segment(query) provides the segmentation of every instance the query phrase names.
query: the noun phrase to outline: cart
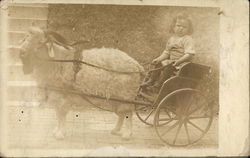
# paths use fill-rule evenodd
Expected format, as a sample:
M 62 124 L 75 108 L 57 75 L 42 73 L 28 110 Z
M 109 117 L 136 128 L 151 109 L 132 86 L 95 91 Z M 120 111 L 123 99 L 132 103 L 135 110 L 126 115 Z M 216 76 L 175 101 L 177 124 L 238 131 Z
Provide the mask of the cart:
M 137 99 L 141 98 L 152 103 L 149 105 L 136 105 L 136 114 L 140 120 L 144 123 L 148 125 L 154 126 L 156 132 L 160 139 L 165 143 L 171 146 L 185 146 L 193 144 L 200 140 L 208 131 L 212 123 L 213 117 L 213 113 L 212 106 L 204 95 L 201 90 L 202 84 L 205 78 L 209 75 L 210 71 L 210 67 L 194 63 L 187 63 L 178 71 L 176 75 L 166 80 L 160 89 L 159 93 L 154 97 L 149 96 L 145 96 L 140 93 L 141 89 L 139 91 Z

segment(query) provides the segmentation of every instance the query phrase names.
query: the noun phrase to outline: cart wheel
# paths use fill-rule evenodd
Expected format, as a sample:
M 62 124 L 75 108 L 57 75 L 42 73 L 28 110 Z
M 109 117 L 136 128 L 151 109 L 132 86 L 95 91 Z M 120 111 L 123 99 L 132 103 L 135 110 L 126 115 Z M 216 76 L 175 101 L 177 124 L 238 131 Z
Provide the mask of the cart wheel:
M 136 110 L 136 114 L 139 119 L 140 120 L 144 123 L 148 125 L 153 126 L 154 124 L 154 118 L 156 109 L 152 104 L 151 106 L 147 105 L 137 105 L 135 106 Z M 161 126 L 166 124 L 166 122 L 159 122 L 157 125 L 157 126 Z
M 180 89 L 173 92 L 166 96 L 160 103 L 157 108 L 155 112 L 154 122 L 154 126 L 157 134 L 163 142 L 171 146 L 186 146 L 195 143 L 201 139 L 208 131 L 211 125 L 213 117 L 212 106 L 209 106 L 207 99 L 202 95 L 200 91 L 188 88 Z M 164 126 L 158 126 L 162 124 Z
M 154 118 L 155 107 L 153 105 L 149 106 L 151 105 L 135 105 L 136 113 L 137 117 L 144 123 L 148 125 L 149 125 L 153 126 Z

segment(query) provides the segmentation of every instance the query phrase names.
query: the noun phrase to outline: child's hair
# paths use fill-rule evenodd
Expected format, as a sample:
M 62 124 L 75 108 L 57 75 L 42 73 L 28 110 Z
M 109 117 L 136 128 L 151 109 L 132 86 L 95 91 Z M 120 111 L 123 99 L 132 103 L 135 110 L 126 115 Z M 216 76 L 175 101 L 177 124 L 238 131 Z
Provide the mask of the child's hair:
M 176 18 L 175 16 L 170 26 L 170 30 L 169 31 L 170 33 L 174 33 L 174 28 L 176 24 L 177 20 L 186 20 L 188 23 L 188 30 L 187 34 L 190 35 L 193 33 L 193 26 L 191 21 L 187 15 L 188 14 L 181 13 L 177 14 Z

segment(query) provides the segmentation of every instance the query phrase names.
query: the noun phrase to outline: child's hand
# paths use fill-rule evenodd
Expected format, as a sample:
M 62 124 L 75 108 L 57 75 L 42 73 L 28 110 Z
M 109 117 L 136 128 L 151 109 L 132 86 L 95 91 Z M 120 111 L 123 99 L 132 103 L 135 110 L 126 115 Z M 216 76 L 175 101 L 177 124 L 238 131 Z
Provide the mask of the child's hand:
M 174 66 L 178 66 L 180 64 L 176 61 L 175 61 L 171 64 Z
M 151 62 L 154 66 L 155 65 L 159 64 L 161 61 L 157 58 L 155 59 Z

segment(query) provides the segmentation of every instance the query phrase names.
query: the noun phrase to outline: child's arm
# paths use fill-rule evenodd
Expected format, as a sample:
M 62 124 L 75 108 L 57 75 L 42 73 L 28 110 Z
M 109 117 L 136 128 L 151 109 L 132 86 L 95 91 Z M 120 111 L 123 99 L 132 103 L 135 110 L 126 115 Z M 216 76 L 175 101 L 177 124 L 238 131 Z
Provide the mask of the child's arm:
M 184 62 L 192 60 L 190 59 L 195 55 L 191 54 L 186 54 L 184 55 L 180 58 L 174 62 L 173 66 L 177 66 L 183 63 Z
M 157 64 L 164 60 L 169 58 L 170 55 L 169 54 L 167 50 L 164 50 L 164 51 L 159 57 L 155 58 L 152 62 L 153 64 Z
M 166 46 L 166 47 L 162 54 L 158 57 L 153 60 L 152 63 L 153 64 L 158 64 L 162 61 L 166 59 L 169 59 L 170 58 L 169 49 L 169 44 L 171 40 L 171 38 L 167 41 Z

